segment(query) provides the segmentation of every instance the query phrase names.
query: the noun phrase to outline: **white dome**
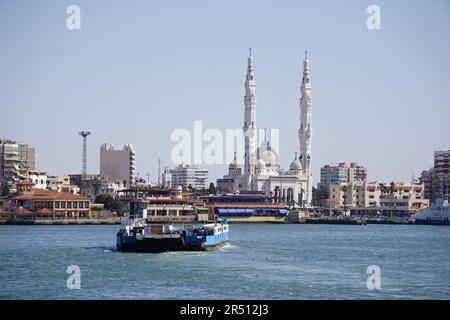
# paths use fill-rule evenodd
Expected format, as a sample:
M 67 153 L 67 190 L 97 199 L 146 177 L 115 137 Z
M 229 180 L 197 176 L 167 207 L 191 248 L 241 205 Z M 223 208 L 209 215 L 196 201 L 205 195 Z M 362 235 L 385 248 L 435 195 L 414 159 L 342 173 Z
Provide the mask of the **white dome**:
M 295 159 L 295 160 L 291 162 L 290 166 L 290 170 L 302 170 L 302 166 L 301 162 L 297 159 Z
M 257 152 L 258 158 L 263 159 L 266 165 L 272 166 L 278 164 L 278 156 L 275 151 L 271 147 L 269 143 L 266 143 L 257 148 Z
M 265 168 L 266 164 L 264 161 L 265 160 L 259 159 L 256 161 L 256 165 L 255 165 L 257 169 L 260 169 Z
M 239 163 L 236 159 L 234 160 L 231 162 L 230 161 L 229 168 L 231 169 L 235 169 L 240 168 L 240 164 Z
M 302 165 L 298 158 L 297 157 L 297 153 L 295 153 L 295 159 L 291 162 L 290 166 L 290 170 L 296 171 L 297 170 L 302 170 Z

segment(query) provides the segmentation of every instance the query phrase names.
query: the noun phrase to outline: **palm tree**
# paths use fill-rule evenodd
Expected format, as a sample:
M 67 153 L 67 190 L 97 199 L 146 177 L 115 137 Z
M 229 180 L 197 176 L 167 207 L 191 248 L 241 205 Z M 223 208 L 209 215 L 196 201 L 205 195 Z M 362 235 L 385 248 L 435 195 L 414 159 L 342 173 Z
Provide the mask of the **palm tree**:
M 392 219 L 393 212 L 392 211 L 392 202 L 394 198 L 393 193 L 394 195 L 395 189 L 395 183 L 393 182 L 391 182 L 389 188 L 388 188 L 390 196 L 389 207 L 390 205 L 390 218 Z

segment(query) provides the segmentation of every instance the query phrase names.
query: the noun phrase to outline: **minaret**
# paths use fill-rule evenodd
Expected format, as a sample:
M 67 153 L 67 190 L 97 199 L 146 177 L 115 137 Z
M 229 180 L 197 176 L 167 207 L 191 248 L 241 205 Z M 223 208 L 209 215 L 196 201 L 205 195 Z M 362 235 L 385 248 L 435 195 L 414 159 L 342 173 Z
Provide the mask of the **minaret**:
M 243 131 L 245 142 L 244 178 L 244 190 L 248 191 L 253 189 L 253 178 L 255 166 L 256 134 L 256 84 L 254 79 L 253 64 L 252 50 L 250 47 L 250 53 L 248 59 L 248 65 L 245 86 L 245 92 L 244 103 L 245 107 Z
M 303 75 L 300 89 L 301 93 L 300 104 L 300 127 L 299 131 L 300 149 L 300 160 L 302 164 L 302 167 L 308 179 L 308 186 L 306 192 L 307 200 L 309 203 L 312 199 L 312 183 L 311 160 L 311 142 L 312 134 L 311 109 L 312 105 L 311 94 L 311 87 L 309 71 L 309 61 L 307 56 L 307 52 L 305 52 L 305 58 L 303 62 Z

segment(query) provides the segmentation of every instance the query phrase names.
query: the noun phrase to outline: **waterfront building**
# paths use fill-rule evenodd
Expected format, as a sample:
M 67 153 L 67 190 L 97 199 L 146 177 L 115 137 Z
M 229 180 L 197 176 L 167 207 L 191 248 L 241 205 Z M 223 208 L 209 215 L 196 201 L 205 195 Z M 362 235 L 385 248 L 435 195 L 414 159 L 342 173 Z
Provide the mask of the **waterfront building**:
M 136 175 L 135 162 L 135 152 L 131 144 L 124 145 L 123 150 L 115 150 L 113 145 L 105 143 L 100 148 L 100 175 L 128 181 L 130 186 L 134 184 Z
M 6 211 L 13 215 L 20 214 L 23 219 L 23 215 L 33 216 L 38 215 L 44 215 L 50 217 L 73 218 L 90 218 L 90 202 L 89 198 L 64 192 L 55 192 L 47 190 L 39 189 L 34 188 L 33 182 L 29 181 L 21 181 L 17 183 L 17 194 L 11 195 L 9 198 L 9 206 Z
M 428 170 L 422 172 L 420 180 L 425 184 L 425 197 L 433 202 L 437 198 L 450 199 L 450 150 L 441 150 L 434 152 L 434 165 L 432 169 Z
M 278 154 L 273 150 L 267 137 L 261 145 L 257 147 L 256 136 L 256 86 L 254 72 L 253 58 L 251 52 L 247 62 L 247 72 L 245 84 L 244 109 L 244 141 L 245 149 L 243 165 L 236 159 L 236 154 L 228 169 L 228 174 L 216 181 L 219 189 L 232 192 L 243 191 L 261 191 L 267 196 L 273 196 L 289 203 L 293 206 L 299 206 L 310 205 L 312 198 L 312 178 L 311 161 L 312 129 L 311 109 L 312 105 L 309 61 L 306 54 L 303 63 L 303 74 L 300 89 L 300 120 L 298 134 L 300 146 L 300 157 L 296 155 L 288 170 L 280 169 Z
M 178 186 L 185 188 L 191 187 L 194 189 L 207 189 L 209 186 L 209 172 L 208 170 L 195 165 L 184 165 L 182 164 L 174 168 L 170 168 L 166 167 L 162 175 L 162 183 L 164 188 L 174 188 Z
M 375 182 L 359 181 L 347 182 L 336 184 L 330 186 L 330 205 L 332 210 L 337 211 L 345 211 L 352 210 L 361 213 L 364 211 L 379 211 L 384 213 L 397 215 L 407 213 L 411 211 L 416 211 L 428 205 L 429 201 L 425 199 L 424 184 L 420 183 L 393 182 L 389 184 Z
M 12 192 L 16 192 L 16 185 L 20 180 L 25 179 L 28 171 L 31 170 L 35 170 L 35 149 L 30 147 L 26 144 L 17 142 L 12 140 L 0 139 L 0 186 L 6 186 Z
M 326 186 L 338 184 L 342 183 L 346 183 L 360 181 L 365 181 L 367 178 L 367 168 L 358 164 L 354 162 L 348 163 L 342 162 L 344 163 L 334 163 L 323 166 L 320 170 L 320 179 L 319 186 Z

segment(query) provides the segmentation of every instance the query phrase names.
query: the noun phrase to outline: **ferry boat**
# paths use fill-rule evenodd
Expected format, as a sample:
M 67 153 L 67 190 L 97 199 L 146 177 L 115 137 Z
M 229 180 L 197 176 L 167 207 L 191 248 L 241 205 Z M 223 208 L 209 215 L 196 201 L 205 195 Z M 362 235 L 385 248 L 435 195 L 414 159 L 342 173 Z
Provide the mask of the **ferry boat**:
M 177 227 L 170 224 L 151 224 L 147 225 L 142 219 L 136 219 L 132 221 L 128 221 L 126 226 L 120 229 L 117 235 L 117 239 L 116 246 L 119 251 L 130 252 L 151 252 L 155 253 L 159 252 L 176 251 L 207 251 L 217 249 L 225 245 L 229 240 L 229 226 L 226 220 L 217 221 L 213 223 L 200 225 L 193 225 Z
M 413 218 L 415 224 L 421 224 L 442 225 L 450 225 L 450 207 L 447 200 L 441 198 L 437 198 L 433 204 L 421 210 L 414 215 Z

